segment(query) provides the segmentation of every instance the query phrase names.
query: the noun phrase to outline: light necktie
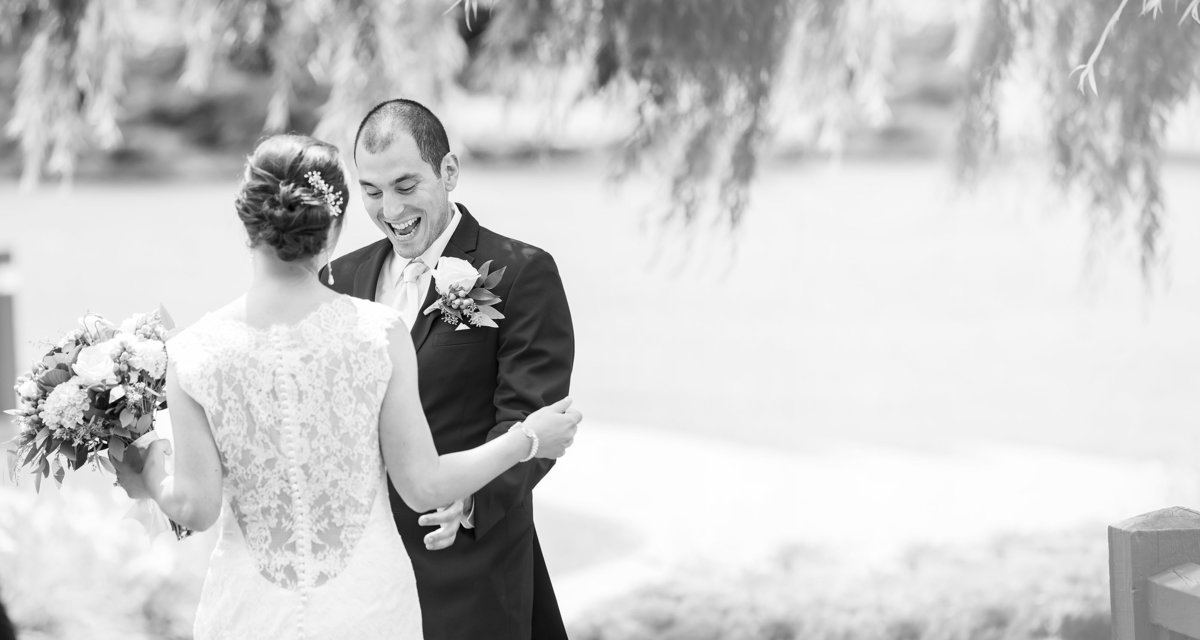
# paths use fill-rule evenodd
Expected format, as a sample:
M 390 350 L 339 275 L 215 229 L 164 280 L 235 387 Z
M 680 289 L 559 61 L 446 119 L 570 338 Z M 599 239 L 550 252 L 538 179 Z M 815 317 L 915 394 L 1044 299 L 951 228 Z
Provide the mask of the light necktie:
M 412 328 L 420 311 L 419 307 L 422 303 L 419 278 L 430 269 L 420 259 L 414 259 L 403 269 L 396 307 L 400 312 L 402 318 L 408 327 Z

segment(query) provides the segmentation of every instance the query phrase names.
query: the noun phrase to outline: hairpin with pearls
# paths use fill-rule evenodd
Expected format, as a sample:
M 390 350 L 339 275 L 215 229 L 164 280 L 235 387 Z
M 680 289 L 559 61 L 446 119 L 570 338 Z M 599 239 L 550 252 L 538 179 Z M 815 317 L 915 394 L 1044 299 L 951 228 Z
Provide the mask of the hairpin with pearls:
M 321 193 L 326 202 L 330 206 L 332 215 L 336 217 L 340 216 L 342 210 L 343 200 L 342 195 L 334 191 L 323 179 L 318 171 L 312 171 L 304 175 L 313 189 Z

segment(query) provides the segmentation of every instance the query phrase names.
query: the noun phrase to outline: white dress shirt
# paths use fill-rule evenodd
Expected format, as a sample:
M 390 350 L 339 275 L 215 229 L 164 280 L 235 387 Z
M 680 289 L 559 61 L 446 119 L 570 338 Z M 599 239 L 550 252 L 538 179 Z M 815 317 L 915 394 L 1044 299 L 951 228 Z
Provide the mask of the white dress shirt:
M 404 270 L 412 260 L 402 257 L 393 251 L 386 257 L 377 283 L 375 301 L 398 309 Z M 457 205 L 451 202 L 452 215 L 448 226 L 434 241 L 427 250 L 415 259 L 424 263 L 429 269 L 418 278 L 418 289 L 420 294 L 415 304 L 421 305 L 427 296 L 432 282 L 432 270 L 436 265 L 446 248 L 462 217 Z M 464 528 L 473 528 L 473 500 L 472 509 L 461 516 L 460 523 Z M 424 313 L 424 309 L 417 308 L 417 317 Z

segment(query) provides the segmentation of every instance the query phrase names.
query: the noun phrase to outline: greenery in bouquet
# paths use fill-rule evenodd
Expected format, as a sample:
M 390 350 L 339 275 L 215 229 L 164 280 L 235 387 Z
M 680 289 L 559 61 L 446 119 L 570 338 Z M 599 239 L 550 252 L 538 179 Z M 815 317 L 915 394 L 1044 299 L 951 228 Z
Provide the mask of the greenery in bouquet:
M 79 320 L 79 326 L 53 345 L 28 373 L 21 376 L 16 384 L 17 408 L 7 412 L 14 416 L 19 430 L 9 454 L 9 472 L 15 482 L 18 468 L 33 472 L 38 490 L 44 477 L 53 477 L 60 485 L 67 470 L 79 469 L 89 462 L 113 472 L 112 464 L 103 452 L 120 461 L 127 446 L 153 429 L 155 412 L 166 407 L 165 385 L 167 364 L 166 340 L 173 323 L 163 309 L 145 314 L 136 314 L 117 326 L 97 314 L 88 314 Z

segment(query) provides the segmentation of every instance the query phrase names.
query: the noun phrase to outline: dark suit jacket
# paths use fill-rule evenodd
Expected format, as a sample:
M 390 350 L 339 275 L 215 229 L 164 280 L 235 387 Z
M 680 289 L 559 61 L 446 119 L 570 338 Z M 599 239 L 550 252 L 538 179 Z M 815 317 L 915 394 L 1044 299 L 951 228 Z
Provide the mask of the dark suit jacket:
M 437 314 L 419 315 L 411 330 L 417 355 L 420 398 L 439 454 L 472 448 L 502 434 L 534 410 L 568 396 L 574 353 L 572 322 L 564 290 L 554 259 L 543 250 L 500 235 L 482 227 L 461 204 L 462 217 L 443 255 L 463 259 L 478 267 L 490 259 L 494 270 L 507 266 L 506 274 L 493 291 L 503 301 L 495 306 L 505 315 L 497 329 L 477 327 L 457 332 Z M 389 483 L 394 517 L 415 569 L 426 640 L 539 639 L 567 637 L 534 527 L 532 490 L 554 463 L 539 458 L 510 469 L 474 495 L 474 529 L 462 529 L 451 548 L 431 552 L 424 547 L 423 537 L 433 529 L 417 525 L 418 514 L 408 508 Z M 381 267 L 392 247 L 386 238 L 333 261 L 335 291 L 373 300 Z M 435 301 L 437 293 L 432 283 L 421 312 Z

